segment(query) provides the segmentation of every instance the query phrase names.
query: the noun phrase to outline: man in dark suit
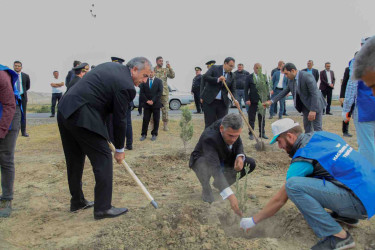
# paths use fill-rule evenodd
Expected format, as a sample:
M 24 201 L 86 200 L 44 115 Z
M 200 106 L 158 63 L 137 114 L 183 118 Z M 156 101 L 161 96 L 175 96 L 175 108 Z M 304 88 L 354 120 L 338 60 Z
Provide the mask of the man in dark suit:
M 339 100 L 341 104 L 341 107 L 343 107 L 344 99 L 345 99 L 345 95 L 347 84 L 349 80 L 349 74 L 350 72 L 349 67 L 346 67 L 344 74 L 340 91 L 340 98 Z M 343 121 L 342 124 L 342 128 L 343 136 L 346 137 L 352 137 L 352 136 L 349 132 L 349 125 L 350 121 Z M 354 109 L 355 104 L 353 104 L 350 111 L 348 116 L 351 117 Z
M 285 75 L 288 79 L 288 84 L 284 90 L 274 97 L 269 101 L 263 103 L 264 106 L 268 106 L 278 101 L 284 97 L 290 92 L 292 93 L 294 101 L 294 105 L 298 112 L 303 113 L 303 118 L 305 133 L 309 133 L 315 131 L 322 131 L 322 116 L 323 110 L 326 105 L 326 102 L 321 93 L 318 89 L 315 79 L 312 75 L 304 71 L 298 71 L 293 63 L 288 63 L 284 66 L 283 71 Z
M 68 86 L 70 82 L 71 81 L 72 81 L 75 76 L 75 73 L 73 69 L 69 71 L 66 77 L 65 82 L 66 86 Z M 76 60 L 73 63 L 73 68 L 74 68 L 80 65 L 81 63 L 80 61 Z
M 76 84 L 79 80 L 83 78 L 83 77 L 89 70 L 89 65 L 87 63 L 83 63 L 73 68 L 75 75 L 73 79 L 66 85 L 67 89 L 67 91 Z
M 272 98 L 273 97 L 279 94 L 282 90 L 286 88 L 288 80 L 284 73 L 279 70 L 272 74 L 272 85 L 273 83 L 272 89 L 270 93 Z M 285 98 L 283 98 L 279 101 L 280 107 L 278 118 L 281 119 L 283 115 L 285 107 Z M 270 111 L 270 119 L 272 119 L 274 114 L 275 116 L 277 113 L 277 108 L 275 113 L 275 106 L 277 106 L 277 103 L 273 103 L 271 106 Z M 282 67 L 286 64 L 282 64 L 281 67 Z
M 72 196 L 70 210 L 75 211 L 92 206 L 92 202 L 85 200 L 82 189 L 82 177 L 86 154 L 90 160 L 96 180 L 95 191 L 94 218 L 99 219 L 118 216 L 127 212 L 127 208 L 116 208 L 111 206 L 112 194 L 112 179 L 113 171 L 111 150 L 108 145 L 108 133 L 105 122 L 108 115 L 113 113 L 114 145 L 116 149 L 114 157 L 119 164 L 125 157 L 124 149 L 126 125 L 126 115 L 129 105 L 136 93 L 134 86 L 138 86 L 141 82 L 145 82 L 149 76 L 151 64 L 147 58 L 137 57 L 128 62 L 127 66 L 111 62 L 99 65 L 91 71 L 76 85 L 65 94 L 58 105 L 58 123 L 67 166 L 69 189 Z
M 202 105 L 202 111 L 203 109 L 203 103 L 202 94 L 205 88 L 205 84 L 206 84 L 204 80 L 203 82 L 203 76 L 201 79 L 200 94 L 200 101 Z M 207 62 L 206 61 L 207 70 L 209 70 L 212 66 L 216 64 L 216 61 L 215 60 L 211 60 Z
M 18 75 L 19 77 L 17 83 L 16 82 L 18 90 L 19 89 L 21 97 L 21 101 L 23 113 L 24 115 L 22 120 L 21 118 L 21 132 L 22 136 L 27 137 L 29 137 L 29 135 L 26 131 L 26 118 L 27 100 L 28 102 L 27 96 L 27 92 L 30 88 L 30 79 L 29 75 L 23 72 L 21 72 L 22 70 L 22 63 L 19 61 L 15 61 L 14 64 L 14 70 Z
M 314 62 L 313 64 L 313 60 L 309 60 L 307 63 L 307 68 L 306 68 L 301 71 L 305 71 L 313 75 L 317 84 L 318 80 L 319 82 L 319 71 L 317 69 L 313 68 Z
M 326 64 L 325 62 L 325 70 L 321 71 L 320 74 L 320 85 L 319 89 L 320 89 L 324 98 L 326 98 L 327 103 L 326 112 L 327 115 L 332 115 L 331 111 L 330 113 L 330 109 L 332 98 L 332 92 L 334 88 L 335 81 L 335 77 L 334 72 L 330 70 L 331 65 L 328 61 Z
M 239 208 L 237 199 L 229 186 L 236 182 L 236 176 L 239 171 L 241 174 L 241 178 L 246 175 L 245 166 L 249 165 L 248 174 L 254 170 L 256 165 L 254 159 L 245 156 L 242 143 L 240 136 L 242 129 L 243 122 L 241 116 L 237 114 L 232 113 L 227 115 L 222 119 L 216 121 L 210 126 L 204 130 L 195 148 L 190 157 L 189 166 L 196 174 L 202 186 L 202 195 L 203 201 L 212 203 L 214 200 L 210 183 L 211 175 L 214 179 L 213 186 L 219 190 L 223 200 L 228 199 L 232 208 L 236 214 L 241 215 L 242 213 Z
M 201 112 L 202 103 L 200 101 L 200 89 L 202 77 L 201 73 L 202 71 L 203 70 L 199 67 L 195 67 L 195 71 L 196 75 L 193 79 L 192 85 L 191 92 L 194 97 L 194 99 L 197 111 L 193 113 L 197 114 L 200 114 Z
M 253 68 L 254 72 L 247 77 L 245 85 L 245 97 L 246 103 L 249 107 L 248 112 L 248 117 L 250 126 L 254 129 L 255 124 L 256 114 L 258 113 L 259 136 L 265 139 L 269 138 L 265 135 L 265 112 L 258 110 L 258 102 L 260 101 L 262 102 L 265 97 L 261 95 L 267 95 L 266 100 L 269 100 L 269 94 L 268 83 L 266 75 L 261 73 L 262 66 L 260 63 L 256 63 Z M 249 131 L 249 136 L 250 140 L 253 140 L 253 134 Z M 260 89 L 264 89 L 265 93 L 261 93 Z
M 228 87 L 234 96 L 236 95 L 236 86 L 234 74 L 233 75 L 232 71 L 235 66 L 235 60 L 231 57 L 227 57 L 224 61 L 224 65 L 215 65 L 211 66 L 209 70 L 203 75 L 204 87 L 203 91 L 201 86 L 201 97 L 203 100 L 203 105 L 205 124 L 205 128 L 209 127 L 212 123 L 219 119 L 223 118 L 228 112 L 231 101 L 228 96 L 228 92 L 223 83 L 225 81 Z
M 144 108 L 144 111 L 141 136 L 140 141 L 146 140 L 148 127 L 152 114 L 154 123 L 153 129 L 151 132 L 152 138 L 150 140 L 155 141 L 158 135 L 158 131 L 160 119 L 160 110 L 162 106 L 161 98 L 163 91 L 163 82 L 159 79 L 154 77 L 154 72 L 152 71 L 149 78 L 146 83 L 143 83 L 139 86 L 140 90 L 140 98 L 143 102 L 139 104 Z

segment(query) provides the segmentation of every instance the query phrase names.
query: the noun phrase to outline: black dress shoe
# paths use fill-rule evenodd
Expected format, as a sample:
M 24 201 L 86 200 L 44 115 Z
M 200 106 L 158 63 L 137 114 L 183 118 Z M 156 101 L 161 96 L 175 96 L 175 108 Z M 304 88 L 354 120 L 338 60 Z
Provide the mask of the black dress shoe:
M 330 113 L 325 113 L 328 115 L 333 115 L 333 114 L 329 112 Z
M 140 139 L 140 141 L 144 141 L 146 138 L 146 136 L 144 134 Z
M 270 139 L 264 134 L 260 136 L 258 136 L 264 139 Z
M 55 115 L 51 115 L 48 117 L 52 118 L 56 116 Z
M 84 200 L 84 202 L 77 204 L 71 204 L 70 209 L 71 212 L 75 212 L 79 210 L 86 209 L 94 206 L 94 202 L 89 202 L 91 201 Z
M 346 137 L 352 137 L 352 135 L 348 133 L 344 133 L 343 136 Z
M 23 137 L 29 137 L 29 134 L 27 133 L 22 134 Z
M 157 138 L 157 136 L 156 135 L 152 135 L 151 141 L 155 141 Z
M 132 150 L 134 148 L 131 146 L 126 146 L 125 149 L 128 150 Z
M 116 208 L 112 206 L 110 209 L 104 211 L 100 211 L 94 212 L 94 219 L 99 220 L 99 219 L 110 218 L 116 217 L 126 213 L 129 210 L 126 208 Z

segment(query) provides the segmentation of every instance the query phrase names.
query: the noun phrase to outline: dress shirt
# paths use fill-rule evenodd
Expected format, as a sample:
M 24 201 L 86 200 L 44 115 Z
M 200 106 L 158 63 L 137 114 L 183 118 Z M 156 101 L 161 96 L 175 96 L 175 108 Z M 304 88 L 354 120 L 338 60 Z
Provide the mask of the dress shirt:
M 52 87 L 52 93 L 62 93 L 62 87 Z M 62 82 L 59 78 L 57 79 L 54 77 L 53 76 L 51 83 L 60 83 Z
M 20 89 L 18 90 L 21 96 L 24 92 L 22 84 L 22 77 L 21 72 L 16 74 L 18 74 L 18 80 L 20 83 Z
M 328 84 L 332 84 L 331 76 L 330 71 L 325 70 L 327 76 L 327 80 Z
M 277 88 L 283 88 L 283 84 L 284 74 L 280 72 L 280 76 L 279 81 L 277 85 Z
M 215 99 L 220 100 L 222 100 L 222 95 L 221 90 L 220 90 Z M 223 75 L 225 78 L 226 80 L 227 78 L 227 74 L 229 73 L 226 73 L 223 69 Z M 219 83 L 219 78 L 218 81 Z

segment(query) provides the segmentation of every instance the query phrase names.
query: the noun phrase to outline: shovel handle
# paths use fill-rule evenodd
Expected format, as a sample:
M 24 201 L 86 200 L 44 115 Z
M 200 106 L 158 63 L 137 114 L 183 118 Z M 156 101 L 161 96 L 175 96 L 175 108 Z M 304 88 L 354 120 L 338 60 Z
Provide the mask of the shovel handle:
M 251 132 L 254 136 L 254 137 L 258 144 L 259 143 L 259 139 L 258 138 L 251 127 L 246 118 L 246 117 L 243 112 L 241 108 L 236 105 L 235 105 L 239 111 L 243 119 Z M 223 83 L 225 87 L 230 95 L 233 101 L 237 101 L 228 87 L 224 79 L 223 82 Z

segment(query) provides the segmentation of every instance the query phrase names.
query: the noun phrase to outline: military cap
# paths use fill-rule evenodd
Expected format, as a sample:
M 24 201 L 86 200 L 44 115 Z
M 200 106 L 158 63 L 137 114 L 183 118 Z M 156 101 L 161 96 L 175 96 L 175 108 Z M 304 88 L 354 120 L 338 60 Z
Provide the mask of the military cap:
M 199 67 L 195 67 L 195 71 L 201 71 L 203 70 Z
M 206 65 L 213 65 L 217 62 L 215 60 L 211 60 L 207 62 Z
M 117 57 L 111 57 L 112 62 L 116 62 L 122 64 L 126 61 L 125 60 L 121 58 Z
M 79 65 L 73 68 L 73 69 L 77 75 L 78 74 L 81 72 L 82 68 L 83 69 L 87 66 L 89 65 L 87 63 L 83 63 Z

